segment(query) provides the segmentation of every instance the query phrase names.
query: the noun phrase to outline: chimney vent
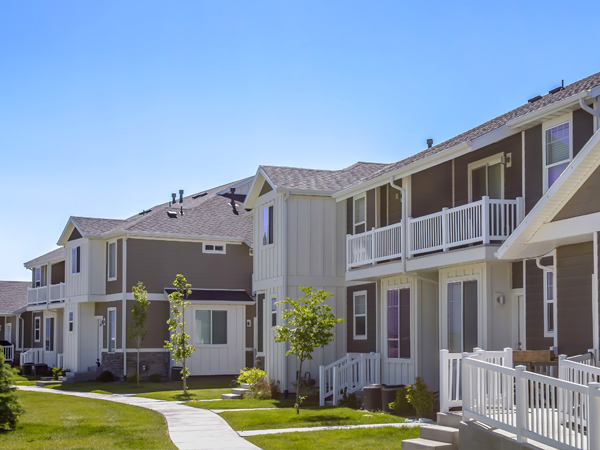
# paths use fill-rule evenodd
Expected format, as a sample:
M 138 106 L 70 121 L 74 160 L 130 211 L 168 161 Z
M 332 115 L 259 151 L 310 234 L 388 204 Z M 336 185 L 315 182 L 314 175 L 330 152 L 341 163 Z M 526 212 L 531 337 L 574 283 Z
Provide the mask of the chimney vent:
M 179 199 L 179 203 L 182 203 L 183 202 L 183 198 L 184 190 L 180 189 L 179 192 L 180 197 Z
M 427 144 L 428 148 L 431 148 L 433 144 L 433 139 L 429 138 L 428 140 L 427 138 Z
M 173 193 L 171 194 L 172 198 L 172 204 L 175 204 L 176 202 L 176 193 Z

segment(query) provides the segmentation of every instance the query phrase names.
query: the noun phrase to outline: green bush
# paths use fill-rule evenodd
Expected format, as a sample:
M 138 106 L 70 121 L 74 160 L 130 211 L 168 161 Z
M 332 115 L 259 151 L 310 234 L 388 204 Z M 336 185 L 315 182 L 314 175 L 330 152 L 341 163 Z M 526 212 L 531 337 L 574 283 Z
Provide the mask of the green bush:
M 261 378 L 266 376 L 266 374 L 263 370 L 256 368 L 244 368 L 246 369 L 240 370 L 240 374 L 237 379 L 238 384 L 247 383 L 252 385 L 258 381 Z
M 362 403 L 357 397 L 355 393 L 347 394 L 347 388 L 345 388 L 342 397 L 338 402 L 338 406 L 345 407 L 357 410 L 362 407 Z
M 396 401 L 389 403 L 389 407 L 391 411 L 400 416 L 410 416 L 415 415 L 415 410 L 413 406 L 408 402 L 407 396 L 408 392 L 406 387 L 403 387 L 396 392 Z
M 16 389 L 10 385 L 14 374 L 12 368 L 8 365 L 4 363 L 5 357 L 0 345 L 0 429 L 15 429 L 19 415 L 23 414 L 24 410 L 16 394 Z
M 101 382 L 112 382 L 114 381 L 114 377 L 113 373 L 109 370 L 105 370 L 98 376 L 97 380 Z
M 162 377 L 161 374 L 157 373 L 152 373 L 149 378 L 149 381 L 153 383 L 159 383 L 162 381 Z
M 265 399 L 271 399 L 272 395 L 271 386 L 266 377 L 267 376 L 262 376 L 254 383 L 250 385 L 250 390 L 244 394 L 244 398 Z
M 414 384 L 406 386 L 407 393 L 406 397 L 409 404 L 413 406 L 417 414 L 422 417 L 428 417 L 433 413 L 434 405 L 434 397 L 433 392 L 429 391 L 425 383 L 421 377 L 417 377 Z
M 69 371 L 71 370 L 56 367 L 52 368 L 52 370 L 53 379 L 57 381 L 59 377 L 64 376 L 65 376 L 67 372 L 71 372 Z

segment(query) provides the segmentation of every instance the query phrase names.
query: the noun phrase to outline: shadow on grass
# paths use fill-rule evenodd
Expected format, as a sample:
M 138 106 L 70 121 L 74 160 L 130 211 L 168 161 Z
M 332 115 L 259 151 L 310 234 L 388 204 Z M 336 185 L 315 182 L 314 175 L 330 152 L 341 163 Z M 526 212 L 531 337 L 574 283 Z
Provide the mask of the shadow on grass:
M 302 409 L 299 416 L 300 420 L 306 423 L 319 423 L 324 426 L 328 426 L 341 425 L 345 424 L 351 419 L 349 416 L 331 415 L 318 415 L 306 417 L 302 417 Z

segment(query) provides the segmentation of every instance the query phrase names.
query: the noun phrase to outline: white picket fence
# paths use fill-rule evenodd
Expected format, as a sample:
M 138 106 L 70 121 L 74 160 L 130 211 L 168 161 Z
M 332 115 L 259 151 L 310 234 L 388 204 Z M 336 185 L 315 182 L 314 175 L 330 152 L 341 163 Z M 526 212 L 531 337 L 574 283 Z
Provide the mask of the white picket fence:
M 526 371 L 524 366 L 518 366 L 514 369 L 483 361 L 481 354 L 472 355 L 465 354 L 462 361 L 463 421 L 476 420 L 486 425 L 504 430 L 515 434 L 518 442 L 526 442 L 530 439 L 558 448 L 584 450 L 600 449 L 600 426 L 588 426 L 588 424 L 600 424 L 600 383 L 591 383 L 587 386 Z M 591 367 L 580 363 L 571 362 L 586 367 Z
M 332 397 L 333 405 L 337 405 L 344 392 L 348 394 L 359 391 L 365 386 L 372 384 L 379 384 L 381 377 L 380 354 L 376 353 L 365 354 L 349 353 L 346 356 L 326 366 L 320 366 L 319 371 L 319 397 L 321 406 L 325 406 L 325 401 L 328 397 Z
M 13 362 L 15 353 L 14 350 L 15 349 L 14 345 L 8 345 L 6 346 L 1 346 L 5 357 L 5 362 Z

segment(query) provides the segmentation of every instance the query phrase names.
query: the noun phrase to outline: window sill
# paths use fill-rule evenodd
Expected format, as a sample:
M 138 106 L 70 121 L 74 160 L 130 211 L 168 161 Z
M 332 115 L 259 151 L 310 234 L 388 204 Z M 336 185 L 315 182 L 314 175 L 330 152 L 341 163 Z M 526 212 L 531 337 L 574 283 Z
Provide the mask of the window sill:
M 367 336 L 365 335 L 360 335 L 358 336 L 354 336 L 353 339 L 356 340 L 367 340 Z
M 265 245 L 261 245 L 261 250 L 264 250 L 269 249 L 274 247 L 276 245 L 273 243 L 271 244 Z
M 114 278 L 107 278 L 107 282 L 117 281 L 118 280 L 117 277 L 112 277 Z

